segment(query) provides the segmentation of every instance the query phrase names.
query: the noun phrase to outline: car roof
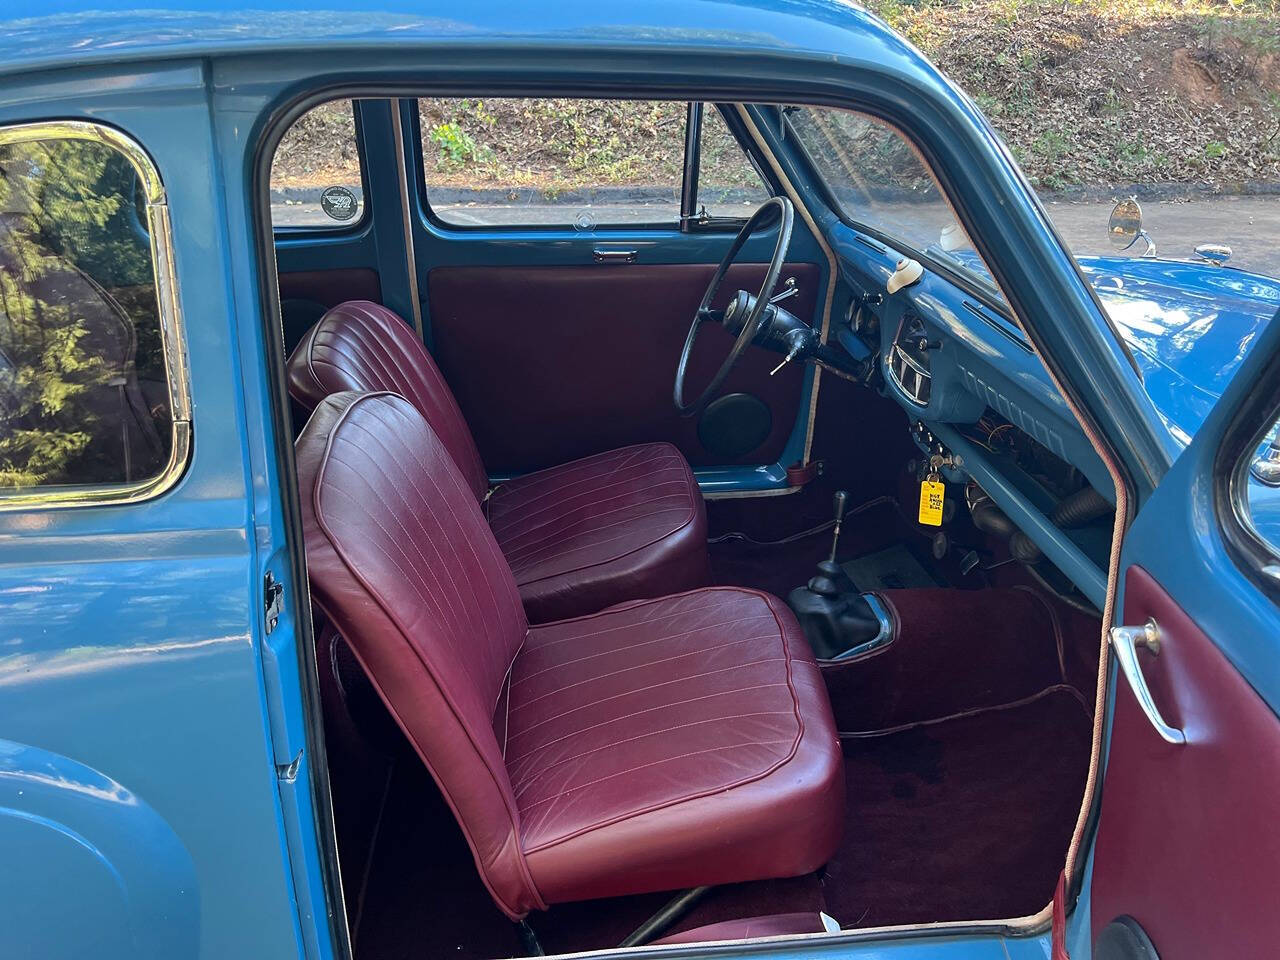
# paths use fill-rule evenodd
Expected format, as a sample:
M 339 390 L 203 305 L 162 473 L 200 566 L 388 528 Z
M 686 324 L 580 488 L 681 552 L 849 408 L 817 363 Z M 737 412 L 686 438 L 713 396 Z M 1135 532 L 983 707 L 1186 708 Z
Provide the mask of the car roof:
M 357 0 L 323 6 L 324 0 L 260 0 L 250 8 L 229 7 L 214 0 L 174 0 L 141 10 L 135 0 L 46 0 L 0 11 L 0 74 L 56 67 L 130 61 L 310 50 L 411 48 L 449 43 L 492 46 L 611 47 L 662 49 L 696 47 L 740 54 L 749 51 L 807 58 L 870 60 L 937 76 L 920 54 L 874 15 L 847 0 L 654 0 L 644 3 L 602 3 L 597 0 L 558 0 L 553 4 L 528 3 L 524 0 L 493 0 L 460 4 L 453 0 L 381 0 L 357 10 Z

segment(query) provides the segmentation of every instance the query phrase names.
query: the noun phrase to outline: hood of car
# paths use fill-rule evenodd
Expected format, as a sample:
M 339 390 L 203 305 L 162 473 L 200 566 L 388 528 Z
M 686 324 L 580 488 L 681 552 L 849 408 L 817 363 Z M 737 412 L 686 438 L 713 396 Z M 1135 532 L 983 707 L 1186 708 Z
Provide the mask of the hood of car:
M 1080 266 L 1132 350 L 1142 373 L 1147 392 L 1179 444 L 1187 444 L 1264 328 L 1280 309 L 1280 282 L 1240 270 L 1191 262 L 1108 256 L 1078 258 Z

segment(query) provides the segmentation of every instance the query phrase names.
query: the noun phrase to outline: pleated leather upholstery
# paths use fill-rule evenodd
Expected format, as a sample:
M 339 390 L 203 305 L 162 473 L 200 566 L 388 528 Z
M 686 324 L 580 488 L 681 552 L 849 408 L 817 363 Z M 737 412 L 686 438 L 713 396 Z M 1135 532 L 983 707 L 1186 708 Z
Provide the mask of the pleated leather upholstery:
M 618 602 L 683 590 L 709 583 L 704 504 L 694 475 L 682 454 L 671 444 L 655 443 L 627 447 L 522 476 L 499 486 L 485 507 L 494 532 L 510 564 L 530 619 L 536 623 L 587 613 Z M 332 308 L 304 337 L 288 360 L 289 392 L 308 411 L 330 393 L 347 390 L 388 391 L 402 395 L 420 411 L 443 442 L 478 501 L 488 491 L 486 471 L 468 427 L 441 372 L 415 333 L 391 310 L 368 301 L 351 301 Z
M 621 601 L 661 595 L 708 583 L 705 505 L 688 463 L 676 448 L 663 442 L 626 447 L 526 475 L 498 486 L 486 505 L 491 526 L 515 577 L 531 621 L 542 622 L 590 612 Z
M 514 655 L 527 636 L 527 624 L 513 579 L 471 492 L 445 448 L 411 404 L 397 395 L 347 393 L 334 394 L 321 401 L 297 442 L 296 457 L 312 598 L 345 638 L 391 712 L 433 774 L 462 825 L 481 872 L 500 907 L 515 917 L 543 905 L 527 876 L 518 838 L 518 814 L 494 724 Z
M 425 417 L 444 444 L 477 500 L 483 498 L 488 488 L 487 473 L 470 430 L 447 383 L 417 333 L 392 311 L 371 301 L 348 301 L 331 308 L 304 336 L 286 362 L 290 395 L 309 412 L 330 393 L 352 390 L 366 392 L 389 391 L 407 398 Z
M 821 867 L 839 842 L 843 801 L 842 759 L 826 693 L 813 656 L 790 610 L 781 601 L 759 592 L 734 588 L 706 588 L 682 594 L 621 605 L 591 616 L 534 627 L 513 668 L 505 756 L 522 822 L 522 843 L 540 891 L 548 903 L 806 873 Z
M 794 616 L 779 600 L 754 591 L 718 588 L 629 603 L 576 619 L 528 628 L 511 573 L 466 484 L 443 445 L 408 401 L 390 394 L 343 393 L 322 401 L 298 441 L 297 459 L 312 596 L 341 632 L 457 814 L 494 901 L 513 918 L 555 902 L 803 874 L 822 866 L 839 841 L 844 783 L 840 750 L 823 682 Z

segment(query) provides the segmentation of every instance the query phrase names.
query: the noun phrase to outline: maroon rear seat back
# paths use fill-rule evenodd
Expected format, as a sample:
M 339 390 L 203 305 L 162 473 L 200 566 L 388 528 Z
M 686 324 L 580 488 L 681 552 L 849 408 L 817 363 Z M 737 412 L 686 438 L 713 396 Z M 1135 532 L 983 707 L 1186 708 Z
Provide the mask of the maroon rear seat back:
M 349 301 L 331 308 L 303 338 L 286 363 L 291 397 L 310 412 L 327 394 L 350 390 L 366 392 L 391 391 L 408 399 L 427 420 L 443 442 L 476 498 L 482 500 L 488 489 L 487 473 L 471 432 L 446 381 L 418 335 L 391 310 L 370 301 Z
M 516 584 L 470 489 L 442 443 L 408 401 L 390 393 L 363 394 L 333 394 L 320 402 L 297 443 L 297 463 L 312 597 L 348 641 L 459 818 L 493 896 L 509 914 L 520 915 L 544 906 L 528 877 L 519 845 L 517 809 L 494 723 L 514 657 L 528 630 Z

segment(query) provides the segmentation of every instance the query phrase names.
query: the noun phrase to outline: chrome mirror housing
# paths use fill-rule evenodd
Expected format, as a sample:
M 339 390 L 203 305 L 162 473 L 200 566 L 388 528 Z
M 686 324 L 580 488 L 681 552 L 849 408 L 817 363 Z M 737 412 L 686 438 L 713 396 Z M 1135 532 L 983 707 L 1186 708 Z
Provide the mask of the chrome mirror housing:
M 1232 255 L 1232 250 L 1230 246 L 1223 244 L 1204 243 L 1197 245 L 1194 249 L 1195 254 L 1200 259 L 1218 266 L 1224 265 Z
M 1149 235 L 1142 227 L 1142 211 L 1135 197 L 1131 197 L 1117 202 L 1110 215 L 1108 225 L 1108 233 L 1113 247 L 1119 251 L 1129 250 L 1139 238 L 1147 245 L 1141 255 L 1145 257 L 1155 257 L 1155 244 Z

